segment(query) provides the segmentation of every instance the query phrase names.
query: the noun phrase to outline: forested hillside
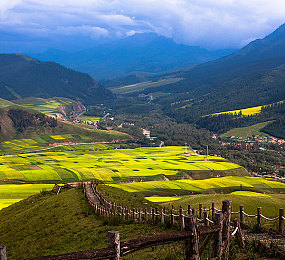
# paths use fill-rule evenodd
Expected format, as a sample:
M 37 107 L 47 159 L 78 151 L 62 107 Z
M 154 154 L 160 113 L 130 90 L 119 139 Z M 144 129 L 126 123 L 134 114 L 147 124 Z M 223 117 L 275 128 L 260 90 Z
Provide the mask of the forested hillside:
M 8 54 L 0 54 L 0 97 L 9 100 L 24 98 L 33 96 L 36 97 L 48 98 L 56 96 L 66 97 L 76 100 L 82 100 L 87 103 L 94 103 L 114 98 L 113 94 L 88 75 L 71 70 L 52 62 L 42 62 L 24 55 Z

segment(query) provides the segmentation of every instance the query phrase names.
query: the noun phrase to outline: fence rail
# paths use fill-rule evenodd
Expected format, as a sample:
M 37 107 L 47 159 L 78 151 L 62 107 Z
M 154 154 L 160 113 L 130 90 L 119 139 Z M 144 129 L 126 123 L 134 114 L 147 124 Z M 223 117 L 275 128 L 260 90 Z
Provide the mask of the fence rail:
M 95 212 L 102 215 L 109 216 L 118 216 L 124 219 L 129 220 L 133 219 L 134 223 L 142 223 L 142 222 L 155 224 L 159 222 L 164 223 L 168 218 L 170 221 L 172 226 L 179 225 L 183 230 L 184 226 L 185 217 L 186 218 L 192 215 L 197 215 L 197 220 L 200 224 L 204 224 L 205 226 L 209 226 L 209 224 L 213 224 L 213 220 L 216 212 L 223 212 L 223 210 L 217 209 L 214 202 L 212 202 L 212 206 L 209 208 L 203 208 L 203 206 L 200 202 L 198 209 L 193 208 L 189 204 L 187 209 L 183 209 L 181 205 L 179 209 L 175 209 L 173 205 L 171 209 L 164 208 L 158 211 L 158 208 L 134 209 L 130 209 L 125 206 L 119 205 L 116 203 L 108 201 L 99 190 L 95 182 L 91 182 L 91 189 L 98 199 L 102 206 L 93 204 L 95 203 L 89 202 L 93 207 Z M 285 220 L 283 208 L 279 209 L 279 215 L 274 217 L 270 218 L 262 214 L 262 207 L 257 208 L 257 213 L 252 215 L 245 212 L 242 204 L 240 210 L 235 212 L 231 211 L 231 215 L 239 215 L 240 221 L 243 226 L 245 223 L 245 217 L 252 218 L 256 218 L 257 224 L 260 228 L 262 223 L 262 219 L 269 221 L 278 221 L 278 232 L 282 234 L 284 233 L 284 224 Z
M 178 225 L 183 231 L 146 237 L 138 238 L 123 242 L 120 242 L 120 235 L 118 231 L 108 231 L 108 248 L 92 250 L 56 255 L 45 256 L 27 259 L 28 260 L 50 260 L 101 259 L 108 259 L 119 260 L 123 256 L 145 248 L 181 241 L 185 241 L 185 253 L 186 259 L 199 260 L 201 255 L 212 237 L 212 242 L 211 259 L 228 259 L 229 255 L 230 243 L 235 235 L 243 247 L 245 243 L 241 227 L 242 222 L 244 222 L 244 216 L 257 218 L 258 223 L 261 224 L 261 218 L 271 221 L 279 220 L 279 230 L 283 234 L 284 226 L 284 209 L 279 209 L 279 217 L 269 218 L 265 217 L 261 212 L 261 208 L 257 208 L 257 214 L 251 216 L 244 211 L 244 207 L 240 205 L 240 212 L 231 212 L 232 201 L 224 200 L 221 211 L 215 207 L 214 201 L 211 208 L 205 210 L 200 203 L 198 212 L 189 205 L 187 211 L 182 208 L 176 209 L 172 206 L 171 210 L 153 208 L 147 209 L 132 209 L 107 201 L 93 182 L 90 184 L 84 183 L 83 191 L 87 202 L 97 214 L 102 215 L 106 217 L 115 216 L 132 221 L 135 223 L 151 223 L 153 224 L 164 223 L 167 217 L 173 226 Z M 0 246 L 0 259 L 6 259 L 6 246 Z M 236 217 L 233 222 L 233 226 L 231 226 L 231 218 L 232 214 L 240 214 L 240 221 Z M 201 235 L 207 235 L 203 242 L 199 248 L 199 239 Z M 209 217 L 211 211 L 212 221 Z

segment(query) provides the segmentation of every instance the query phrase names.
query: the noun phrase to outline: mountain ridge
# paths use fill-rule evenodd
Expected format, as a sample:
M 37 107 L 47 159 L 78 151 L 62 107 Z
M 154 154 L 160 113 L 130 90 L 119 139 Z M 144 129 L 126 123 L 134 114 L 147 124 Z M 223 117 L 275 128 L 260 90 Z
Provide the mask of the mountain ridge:
M 49 98 L 55 96 L 60 96 L 73 99 L 74 100 L 83 100 L 87 103 L 99 102 L 103 100 L 115 98 L 111 91 L 106 89 L 89 75 L 71 70 L 53 62 L 42 62 L 29 56 L 16 54 L 0 54 L 0 94 L 2 98 L 10 100 L 34 96 L 35 97 Z

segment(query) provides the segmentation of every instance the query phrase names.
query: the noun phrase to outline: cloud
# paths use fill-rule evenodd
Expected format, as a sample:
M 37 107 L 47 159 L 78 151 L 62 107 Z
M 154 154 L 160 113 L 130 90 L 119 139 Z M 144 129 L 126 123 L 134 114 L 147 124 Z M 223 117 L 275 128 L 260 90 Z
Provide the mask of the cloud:
M 263 37 L 285 22 L 285 2 L 281 0 L 206 0 L 79 0 L 50 0 L 46 1 L 38 0 L 1 0 L 0 9 L 0 31 L 6 31 L 30 35 L 34 37 L 51 37 L 55 35 L 79 35 L 92 38 L 120 37 L 138 32 L 154 32 L 172 38 L 177 42 L 192 45 L 198 45 L 209 48 L 240 47 L 253 39 Z

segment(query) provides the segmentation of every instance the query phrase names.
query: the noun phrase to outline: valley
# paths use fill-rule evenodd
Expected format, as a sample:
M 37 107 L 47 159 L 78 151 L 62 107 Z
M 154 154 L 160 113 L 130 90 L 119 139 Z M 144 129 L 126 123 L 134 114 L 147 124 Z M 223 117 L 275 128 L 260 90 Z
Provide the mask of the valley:
M 284 238 L 285 177 L 285 66 L 285 24 L 268 36 L 250 43 L 236 52 L 230 49 L 209 50 L 177 43 L 168 38 L 151 33 L 135 33 L 119 40 L 101 43 L 90 49 L 67 53 L 56 50 L 35 54 L 40 60 L 23 54 L 0 54 L 0 244 L 7 245 L 9 259 L 19 259 L 83 251 L 102 247 L 107 243 L 106 232 L 114 229 L 122 232 L 122 240 L 164 233 L 185 232 L 184 218 L 199 221 L 185 226 L 214 229 L 206 236 L 198 238 L 206 250 L 196 249 L 206 260 L 214 255 L 216 248 L 208 243 L 213 232 L 214 242 L 220 238 L 225 241 L 224 230 L 228 229 L 227 236 L 238 234 L 234 239 L 228 239 L 230 246 L 225 251 L 225 259 L 255 259 L 250 257 L 256 253 L 260 259 L 268 253 L 285 256 L 285 249 L 279 248 Z M 127 257 L 123 259 L 184 259 L 184 247 L 181 242 L 175 242 L 172 251 L 166 246 L 158 245 Z M 258 245 L 267 247 L 269 251 L 258 252 L 256 244 L 247 238 L 259 233 L 270 238 L 270 246 L 258 237 Z M 240 244 L 243 231 L 248 240 L 246 245 Z M 231 201 L 232 208 L 224 208 Z M 192 243 L 188 237 L 185 245 Z

